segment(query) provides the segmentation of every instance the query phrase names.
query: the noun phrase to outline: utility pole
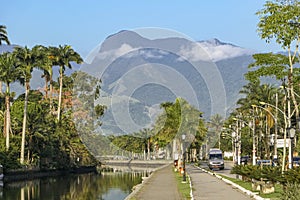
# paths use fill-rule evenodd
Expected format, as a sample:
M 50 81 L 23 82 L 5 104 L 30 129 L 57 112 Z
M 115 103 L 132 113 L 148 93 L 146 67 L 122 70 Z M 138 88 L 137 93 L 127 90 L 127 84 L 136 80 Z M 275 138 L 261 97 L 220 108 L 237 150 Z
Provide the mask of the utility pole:
M 277 121 L 278 115 L 278 111 L 279 110 L 275 109 L 275 120 L 274 118 L 275 124 L 275 130 L 274 145 L 274 153 L 273 158 L 276 158 L 277 160 L 277 145 L 278 129 Z M 278 94 L 276 91 L 275 97 L 276 103 L 275 101 L 276 105 L 275 105 L 277 109 L 278 107 Z
M 252 154 L 252 164 L 255 165 L 256 165 L 256 147 L 255 132 L 255 122 L 254 107 L 253 110 L 253 120 L 252 124 L 253 124 L 252 128 L 253 134 L 253 139 L 252 137 L 253 141 Z

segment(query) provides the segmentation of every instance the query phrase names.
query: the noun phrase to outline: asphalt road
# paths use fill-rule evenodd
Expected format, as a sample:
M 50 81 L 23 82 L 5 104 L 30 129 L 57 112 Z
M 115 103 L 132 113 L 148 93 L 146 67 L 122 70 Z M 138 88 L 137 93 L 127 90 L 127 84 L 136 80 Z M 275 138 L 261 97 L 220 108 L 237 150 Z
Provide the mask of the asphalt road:
M 204 172 L 201 170 L 197 168 L 192 165 L 188 165 L 186 169 L 191 178 L 193 190 L 193 195 L 195 200 L 250 200 L 251 198 L 237 189 L 217 178 L 216 177 Z M 225 168 L 224 173 L 228 173 L 228 170 L 230 174 L 230 172 L 229 168 Z
M 231 170 L 234 165 L 232 161 L 225 161 L 225 166 L 224 170 L 215 170 L 215 173 L 223 175 L 234 178 L 236 178 L 236 175 L 234 174 L 230 174 Z M 207 163 L 208 162 L 201 162 L 201 163 L 200 167 L 207 170 L 209 169 Z

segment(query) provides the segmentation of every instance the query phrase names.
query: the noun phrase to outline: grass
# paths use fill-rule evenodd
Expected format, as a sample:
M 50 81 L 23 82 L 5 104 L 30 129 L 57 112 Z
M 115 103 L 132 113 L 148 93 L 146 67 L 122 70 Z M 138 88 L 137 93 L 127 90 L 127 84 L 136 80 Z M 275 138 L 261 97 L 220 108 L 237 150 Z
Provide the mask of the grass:
M 275 184 L 275 192 L 270 194 L 261 194 L 259 193 L 258 195 L 264 198 L 274 199 L 280 199 L 280 198 L 282 195 L 283 190 L 282 185 L 278 184 Z M 229 180 L 233 182 L 250 191 L 255 192 L 259 192 L 257 191 L 253 191 L 252 188 L 251 182 L 244 181 L 242 180 L 229 177 L 220 174 L 218 174 L 224 178 Z
M 181 174 L 180 175 L 178 171 L 176 172 L 174 172 L 176 180 L 177 180 L 177 184 L 179 191 L 183 198 L 184 199 L 189 200 L 191 199 L 190 192 L 191 189 L 190 186 L 189 178 L 187 176 L 186 178 L 186 182 L 184 183 L 182 182 L 183 178 Z

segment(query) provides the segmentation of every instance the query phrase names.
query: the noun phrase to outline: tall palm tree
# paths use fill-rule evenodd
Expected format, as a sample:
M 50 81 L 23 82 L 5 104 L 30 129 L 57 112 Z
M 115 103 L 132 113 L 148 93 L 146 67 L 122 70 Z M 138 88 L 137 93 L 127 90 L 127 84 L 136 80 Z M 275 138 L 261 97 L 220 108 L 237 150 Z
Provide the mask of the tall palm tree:
M 10 45 L 10 42 L 7 35 L 6 26 L 2 25 L 0 25 L 0 45 L 2 45 L 2 41 L 6 42 L 6 44 Z M 2 94 L 2 83 L 0 80 L 0 94 Z
M 212 129 L 213 129 L 215 134 L 213 134 L 218 136 L 217 142 L 218 140 L 218 147 L 220 150 L 221 146 L 221 140 L 219 139 L 221 139 L 220 135 L 221 137 L 222 127 L 223 129 L 224 120 L 222 116 L 218 114 L 211 116 L 210 121 L 208 123 L 208 127 Z
M 26 128 L 27 118 L 27 114 L 28 96 L 30 89 L 30 81 L 32 77 L 32 73 L 33 69 L 37 64 L 37 61 L 34 49 L 32 50 L 27 47 L 21 48 L 23 47 L 16 47 L 13 53 L 16 55 L 18 68 L 22 75 L 18 77 L 18 81 L 19 80 L 21 84 L 25 86 L 25 92 L 24 109 L 23 118 L 22 135 L 21 146 L 20 159 L 20 163 L 23 164 L 24 162 L 25 140 Z
M 6 26 L 2 25 L 0 25 L 0 45 L 2 45 L 2 42 L 3 40 L 6 44 L 10 45 L 10 42 L 7 35 Z
M 59 83 L 60 88 L 59 89 L 59 98 L 57 114 L 57 120 L 60 121 L 61 110 L 62 98 L 63 77 L 65 71 L 65 67 L 72 68 L 71 62 L 75 62 L 78 64 L 82 63 L 84 61 L 83 60 L 80 55 L 71 48 L 71 46 L 67 45 L 61 46 L 60 44 L 58 48 L 52 48 L 52 54 L 54 57 L 54 65 L 58 65 L 60 67 L 59 74 L 60 72 Z
M 273 117 L 269 114 L 272 110 L 270 107 L 268 108 L 269 112 L 262 110 L 253 110 L 252 105 L 259 105 L 259 102 L 266 102 L 275 105 L 276 103 L 276 99 L 275 97 L 278 93 L 279 99 L 283 99 L 283 94 L 280 93 L 279 89 L 271 85 L 267 84 L 260 84 L 258 80 L 258 82 L 249 82 L 248 85 L 244 86 L 240 93 L 245 95 L 245 97 L 238 100 L 237 104 L 241 106 L 237 109 L 246 117 L 248 114 L 248 119 L 244 119 L 245 121 L 249 121 L 249 116 L 254 117 L 257 124 L 256 129 L 258 131 L 259 141 L 258 146 L 260 150 L 259 152 L 261 158 L 265 155 L 268 157 L 270 154 L 269 142 L 269 138 L 274 121 Z M 263 123 L 265 119 L 267 123 Z M 278 131 L 273 129 L 272 131 Z M 264 130 L 266 130 L 264 134 L 263 133 Z
M 38 68 L 43 71 L 42 79 L 43 77 L 45 81 L 45 98 L 49 98 L 50 102 L 50 111 L 52 110 L 52 106 L 53 86 L 53 61 L 54 57 L 51 52 L 52 52 L 51 48 L 45 47 L 41 45 L 38 45 L 34 47 L 34 48 L 37 53 L 38 61 L 39 62 L 37 68 Z M 48 82 L 49 84 L 49 96 L 48 93 Z
M 6 150 L 10 149 L 9 148 L 9 141 L 10 121 L 10 84 L 16 81 L 20 74 L 17 68 L 16 59 L 15 55 L 11 53 L 2 53 L 4 54 L 0 54 L 0 81 L 4 82 L 6 84 L 5 103 L 5 121 L 4 134 L 6 138 Z

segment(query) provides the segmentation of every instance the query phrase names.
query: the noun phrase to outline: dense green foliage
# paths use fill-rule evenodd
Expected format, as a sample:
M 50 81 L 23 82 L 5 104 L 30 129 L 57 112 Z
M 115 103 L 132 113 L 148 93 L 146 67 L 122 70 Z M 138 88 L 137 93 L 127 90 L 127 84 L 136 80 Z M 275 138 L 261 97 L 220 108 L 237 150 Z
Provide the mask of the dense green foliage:
M 230 113 L 230 117 L 225 121 L 224 126 L 228 129 L 232 130 L 228 132 L 239 132 L 241 137 L 242 155 L 252 155 L 253 145 L 255 146 L 256 156 L 262 159 L 270 159 L 274 156 L 278 156 L 281 164 L 285 165 L 284 163 L 287 158 L 286 153 L 282 148 L 275 152 L 274 139 L 276 135 L 279 140 L 289 136 L 286 130 L 294 127 L 297 131 L 296 137 L 299 138 L 299 123 L 296 121 L 300 119 L 299 112 L 299 88 L 300 80 L 299 59 L 300 55 L 299 50 L 299 44 L 300 40 L 299 35 L 299 20 L 300 10 L 299 1 L 282 1 L 276 0 L 274 1 L 267 1 L 262 9 L 256 13 L 259 17 L 258 30 L 259 36 L 264 39 L 269 43 L 274 39 L 287 53 L 259 53 L 253 55 L 254 61 L 249 67 L 249 71 L 245 74 L 245 78 L 250 82 L 239 92 L 244 96 L 237 101 L 238 107 Z M 295 144 L 295 150 L 299 153 L 299 144 Z M 232 139 L 235 140 L 236 138 L 227 137 L 226 140 Z M 265 83 L 273 82 L 273 85 Z
M 205 126 L 204 121 L 201 117 L 202 113 L 182 98 L 177 98 L 174 103 L 170 102 L 166 102 L 161 104 L 161 108 L 165 111 L 157 117 L 156 123 L 154 124 L 152 129 L 143 129 L 138 132 L 131 135 L 114 136 L 110 136 L 110 140 L 111 140 L 113 144 L 122 149 L 130 152 L 139 153 L 146 152 L 150 160 L 149 153 L 156 151 L 160 148 L 165 148 L 172 145 L 172 140 L 180 140 L 183 133 L 186 134 L 186 142 L 190 143 L 189 148 L 191 149 L 195 149 L 199 150 L 203 142 L 206 135 L 207 130 Z
M 61 75 L 60 82 L 62 83 L 62 76 L 64 80 L 63 84 L 59 84 L 52 80 L 52 68 L 59 60 L 60 55 L 55 53 L 55 48 L 48 48 L 40 46 L 36 46 L 31 49 L 28 48 L 16 47 L 12 53 L 4 53 L 0 55 L 0 66 L 1 64 L 0 81 L 5 82 L 6 92 L 1 94 L 0 106 L 1 110 L 0 121 L 1 121 L 0 128 L 4 133 L 0 138 L 0 162 L 4 167 L 5 170 L 27 166 L 31 168 L 48 169 L 65 169 L 96 165 L 97 161 L 88 151 L 82 143 L 75 126 L 73 118 L 72 102 L 73 82 L 77 76 L 89 76 L 81 72 L 75 72 L 71 76 Z M 49 75 L 45 81 L 46 86 L 43 92 L 36 90 L 30 90 L 29 84 L 32 77 L 32 73 L 34 69 L 39 70 L 43 70 L 44 76 Z M 13 98 L 9 85 L 17 81 L 25 85 L 25 93 L 17 97 Z M 72 55 L 79 56 L 68 46 L 67 48 L 71 53 L 69 60 L 63 56 L 66 66 L 71 67 Z M 101 106 L 97 108 L 98 117 L 104 113 Z M 61 120 L 57 120 L 58 108 L 62 110 Z M 50 62 L 49 57 L 57 62 Z M 63 99 L 59 107 L 60 98 Z M 50 94 L 47 88 L 51 89 Z M 60 70 L 63 74 L 65 70 Z

